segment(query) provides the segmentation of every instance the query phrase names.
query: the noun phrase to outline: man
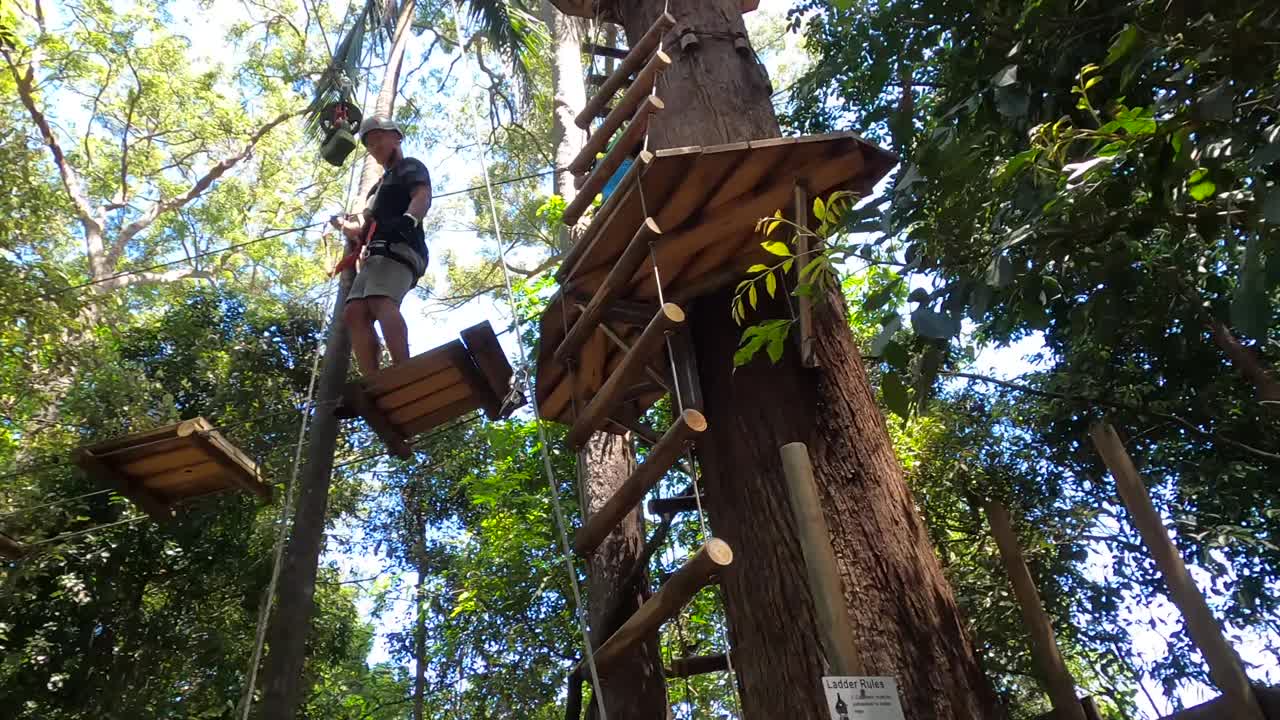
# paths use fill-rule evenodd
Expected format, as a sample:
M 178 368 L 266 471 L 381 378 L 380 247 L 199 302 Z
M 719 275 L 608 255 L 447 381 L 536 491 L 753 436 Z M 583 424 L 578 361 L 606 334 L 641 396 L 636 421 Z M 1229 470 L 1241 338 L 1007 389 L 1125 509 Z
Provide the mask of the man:
M 363 120 L 360 129 L 360 138 L 367 151 L 384 170 L 382 179 L 370 190 L 365 211 L 349 220 L 335 218 L 331 221 L 353 243 L 363 243 L 359 270 L 347 296 L 344 315 L 360 371 L 367 376 L 379 370 L 380 345 L 373 323 L 379 324 L 394 366 L 409 358 L 406 321 L 400 311 L 400 303 L 426 270 L 428 258 L 422 222 L 432 202 L 429 171 L 418 159 L 403 156 L 401 147 L 403 132 L 388 117 L 375 115 Z

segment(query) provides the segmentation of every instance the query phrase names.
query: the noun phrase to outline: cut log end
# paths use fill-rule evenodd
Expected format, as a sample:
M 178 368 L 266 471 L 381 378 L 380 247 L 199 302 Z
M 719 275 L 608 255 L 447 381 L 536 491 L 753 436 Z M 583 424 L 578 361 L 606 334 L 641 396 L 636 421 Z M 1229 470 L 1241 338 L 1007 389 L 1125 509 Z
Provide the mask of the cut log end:
M 659 311 L 672 323 L 683 323 L 685 320 L 685 313 L 679 306 L 673 303 L 664 303 Z
M 720 568 L 724 568 L 730 566 L 733 561 L 733 552 L 730 546 L 724 541 L 718 538 L 712 537 L 707 540 L 705 548 L 708 557 L 714 564 Z
M 682 414 L 685 423 L 692 432 L 699 433 L 704 432 L 708 426 L 705 416 L 699 411 L 692 409 L 685 409 Z

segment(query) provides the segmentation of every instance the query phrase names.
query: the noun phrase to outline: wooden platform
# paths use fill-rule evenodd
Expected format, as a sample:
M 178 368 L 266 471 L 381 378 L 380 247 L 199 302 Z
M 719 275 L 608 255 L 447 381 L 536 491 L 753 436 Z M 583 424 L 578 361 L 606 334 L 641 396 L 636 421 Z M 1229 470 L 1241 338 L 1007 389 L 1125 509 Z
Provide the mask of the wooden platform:
M 557 272 L 561 287 L 542 316 L 536 391 L 542 417 L 571 423 L 576 392 L 579 411 L 619 363 L 625 351 L 599 327 L 581 345 L 576 358 L 576 388 L 570 387 L 568 367 L 553 355 L 584 308 L 601 287 L 646 219 L 640 197 L 660 231 L 654 248 L 668 302 L 682 302 L 738 282 L 749 265 L 770 260 L 755 229 L 758 220 L 779 210 L 790 211 L 797 183 L 806 185 L 809 197 L 826 198 L 839 189 L 867 195 L 898 161 L 896 157 L 852 132 L 774 139 L 705 147 L 697 146 L 644 153 L 588 226 Z M 636 341 L 642 329 L 626 317 L 649 319 L 657 309 L 657 290 L 647 252 L 604 315 L 611 331 L 625 343 Z M 652 388 L 627 399 L 640 412 L 665 393 Z M 653 362 L 653 371 L 666 375 L 664 354 Z
M 264 501 L 271 501 L 272 489 L 264 481 L 255 462 L 228 441 L 202 416 L 172 425 L 81 448 L 76 451 L 74 461 L 91 477 L 111 487 L 157 519 L 169 519 L 172 515 L 173 507 L 191 499 L 227 490 L 238 489 L 253 493 Z
M 406 459 L 413 454 L 407 440 L 475 409 L 482 409 L 491 420 L 505 417 L 525 403 L 524 397 L 510 393 L 513 371 L 488 321 L 462 331 L 460 338 L 415 356 L 404 362 L 347 385 L 344 391 L 344 408 L 363 417 L 395 455 Z

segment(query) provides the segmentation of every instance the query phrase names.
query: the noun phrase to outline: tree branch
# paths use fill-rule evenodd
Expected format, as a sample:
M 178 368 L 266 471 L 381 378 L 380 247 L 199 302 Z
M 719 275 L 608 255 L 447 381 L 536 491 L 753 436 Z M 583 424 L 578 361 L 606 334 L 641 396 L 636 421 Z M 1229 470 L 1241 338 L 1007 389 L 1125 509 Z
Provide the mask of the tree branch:
M 1012 382 L 971 373 L 942 371 L 940 375 L 968 379 L 996 385 L 1035 396 L 1085 404 L 1132 412 L 1149 417 L 1167 420 L 1175 423 L 1200 436 L 1219 441 L 1242 451 L 1273 463 L 1280 463 L 1280 455 L 1262 450 L 1225 436 L 1215 431 L 1203 429 L 1194 423 L 1180 416 L 1153 411 L 1139 405 L 1133 405 L 1083 396 L 1076 396 L 1038 389 Z
M 150 226 L 160 215 L 182 207 L 201 195 L 220 177 L 247 157 L 262 138 L 275 127 L 292 118 L 306 111 L 302 110 L 281 113 L 257 129 L 250 137 L 240 152 L 217 163 L 198 179 L 186 193 L 166 200 L 157 201 L 143 216 L 126 226 L 120 233 L 116 239 L 109 257 L 113 262 L 119 258 L 128 242 L 140 232 Z
M 188 267 L 161 272 L 142 272 L 116 276 L 97 285 L 104 293 L 132 286 L 148 286 L 164 284 L 186 279 L 203 280 L 213 280 L 213 275 L 209 272 Z

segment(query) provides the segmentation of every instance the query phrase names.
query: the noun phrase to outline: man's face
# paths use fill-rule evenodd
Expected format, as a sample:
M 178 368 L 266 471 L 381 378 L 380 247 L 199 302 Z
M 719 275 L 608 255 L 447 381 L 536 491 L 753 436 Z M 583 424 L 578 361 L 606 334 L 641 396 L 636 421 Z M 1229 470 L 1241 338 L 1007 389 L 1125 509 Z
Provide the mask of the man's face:
M 365 135 L 364 142 L 368 151 L 376 161 L 385 166 L 393 156 L 395 151 L 400 145 L 400 135 L 396 131 L 379 129 L 370 131 Z

